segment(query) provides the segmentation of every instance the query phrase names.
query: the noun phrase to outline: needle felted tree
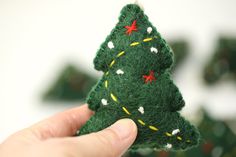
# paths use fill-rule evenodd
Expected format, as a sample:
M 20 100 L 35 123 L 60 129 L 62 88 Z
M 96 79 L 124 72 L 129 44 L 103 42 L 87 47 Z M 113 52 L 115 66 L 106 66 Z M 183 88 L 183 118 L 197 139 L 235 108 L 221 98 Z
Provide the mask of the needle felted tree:
M 208 83 L 210 85 L 215 83 L 220 80 L 223 76 L 227 76 L 223 78 L 231 78 L 235 80 L 236 80 L 236 61 L 235 63 L 236 57 L 236 38 L 224 37 L 220 37 L 218 41 L 218 44 L 216 49 L 212 57 L 209 62 L 206 66 L 204 70 L 204 78 L 207 84 Z
M 189 53 L 189 47 L 188 42 L 182 39 L 181 41 L 181 39 L 179 40 L 169 42 L 169 44 L 174 52 L 174 65 L 172 67 L 172 71 L 175 71 L 184 60 L 185 60 Z
M 96 83 L 97 79 L 93 77 L 92 77 L 75 66 L 76 65 L 69 64 L 64 68 L 55 82 L 43 96 L 43 99 L 47 101 L 84 101 L 86 97 L 87 94 L 92 86 Z
M 91 117 L 89 121 L 79 130 L 78 135 L 81 135 L 101 130 L 109 126 L 119 119 L 124 118 L 130 118 L 135 121 L 138 127 L 138 135 L 131 149 L 143 148 L 170 149 L 176 150 L 188 148 L 198 144 L 199 134 L 195 127 L 187 121 L 178 113 L 185 104 L 180 92 L 173 82 L 170 77 L 169 70 L 172 64 L 172 51 L 153 25 L 149 22 L 148 18 L 143 12 L 138 5 L 133 4 L 129 4 L 122 9 L 119 21 L 106 40 L 101 46 L 94 61 L 95 69 L 104 72 L 104 75 L 91 91 L 87 99 L 87 103 L 89 104 L 89 108 L 95 111 L 95 115 Z

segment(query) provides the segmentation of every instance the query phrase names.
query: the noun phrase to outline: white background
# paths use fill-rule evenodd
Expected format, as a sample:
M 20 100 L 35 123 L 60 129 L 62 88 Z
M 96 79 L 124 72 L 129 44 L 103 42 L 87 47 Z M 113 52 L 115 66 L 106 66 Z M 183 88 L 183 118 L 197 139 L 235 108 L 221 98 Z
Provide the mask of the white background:
M 96 75 L 100 74 L 93 69 L 92 61 L 99 46 L 115 25 L 120 11 L 123 6 L 132 1 L 128 0 L 88 0 L 84 1 L 80 0 L 14 0 L 0 0 L 0 113 L 0 142 L 10 134 L 39 120 L 70 107 L 79 105 L 79 103 L 46 104 L 40 100 L 40 96 L 45 89 L 56 79 L 58 73 L 66 63 L 71 62 Z M 192 49 L 191 54 L 180 68 L 174 78 L 182 93 L 186 102 L 186 106 L 183 110 L 184 114 L 191 116 L 201 104 L 210 111 L 212 115 L 218 118 L 232 118 L 236 112 L 236 84 L 231 82 L 225 83 L 221 83 L 213 87 L 207 87 L 203 84 L 201 76 L 202 69 L 213 51 L 217 39 L 219 35 L 227 35 L 236 36 L 236 0 L 139 0 L 150 20 L 157 28 L 164 38 L 184 38 L 189 41 Z

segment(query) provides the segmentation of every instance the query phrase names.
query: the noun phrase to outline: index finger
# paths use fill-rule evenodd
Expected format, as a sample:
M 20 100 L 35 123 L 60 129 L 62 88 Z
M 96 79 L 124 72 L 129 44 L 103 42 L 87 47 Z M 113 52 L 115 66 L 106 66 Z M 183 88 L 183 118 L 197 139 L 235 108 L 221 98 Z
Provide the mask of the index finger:
M 93 114 L 93 112 L 89 109 L 87 105 L 82 105 L 82 106 L 65 111 L 57 114 L 32 126 L 29 129 L 35 134 L 38 139 L 42 140 L 54 137 L 58 137 L 73 136 L 80 127 L 85 124 L 85 123 Z

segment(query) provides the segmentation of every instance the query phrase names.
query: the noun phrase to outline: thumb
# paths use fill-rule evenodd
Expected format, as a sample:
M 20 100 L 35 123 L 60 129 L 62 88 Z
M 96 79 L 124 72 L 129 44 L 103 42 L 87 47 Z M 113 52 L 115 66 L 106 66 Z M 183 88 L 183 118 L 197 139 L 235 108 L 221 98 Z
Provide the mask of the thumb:
M 78 145 L 77 146 L 79 156 L 88 157 L 93 156 L 112 157 L 117 157 L 122 155 L 131 146 L 135 139 L 137 135 L 137 127 L 135 123 L 132 120 L 128 119 L 123 119 L 118 121 L 109 127 L 99 132 L 81 136 L 77 138 Z

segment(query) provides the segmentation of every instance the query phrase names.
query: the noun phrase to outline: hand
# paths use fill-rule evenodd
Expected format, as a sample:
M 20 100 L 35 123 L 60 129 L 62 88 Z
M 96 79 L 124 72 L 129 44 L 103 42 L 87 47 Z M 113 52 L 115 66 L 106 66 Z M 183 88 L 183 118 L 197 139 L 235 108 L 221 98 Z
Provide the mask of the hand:
M 87 105 L 83 105 L 83 106 L 60 113 L 52 117 L 38 123 L 30 127 L 16 133 L 11 136 L 3 142 L 0 146 L 0 156 L 3 157 L 69 157 L 91 157 L 95 156 L 100 157 L 117 157 L 122 155 L 130 146 L 134 141 L 136 137 L 137 133 L 137 128 L 135 124 L 132 120 L 128 119 L 123 119 L 118 121 L 109 127 L 99 132 L 81 136 L 77 137 L 72 137 L 79 128 L 90 118 L 93 113 L 88 109 Z

